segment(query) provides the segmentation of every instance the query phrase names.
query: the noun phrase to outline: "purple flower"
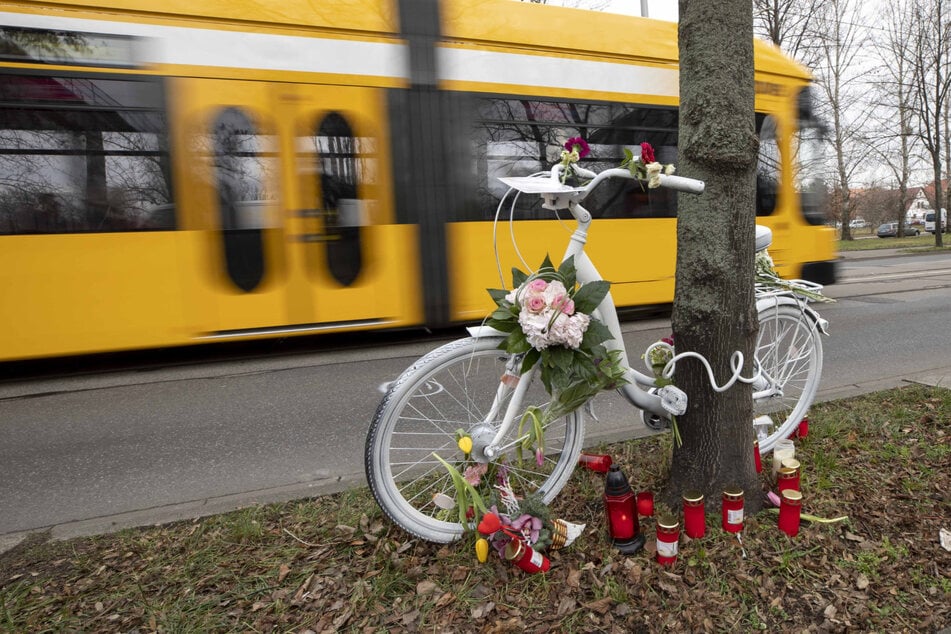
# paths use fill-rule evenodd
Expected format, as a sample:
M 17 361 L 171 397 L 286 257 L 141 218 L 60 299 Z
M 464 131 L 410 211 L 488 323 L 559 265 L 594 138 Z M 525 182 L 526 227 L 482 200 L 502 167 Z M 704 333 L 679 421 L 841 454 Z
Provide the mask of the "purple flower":
M 586 141 L 580 137 L 572 137 L 564 145 L 565 149 L 570 152 L 574 150 L 577 150 L 579 158 L 583 158 L 590 154 L 590 148 Z

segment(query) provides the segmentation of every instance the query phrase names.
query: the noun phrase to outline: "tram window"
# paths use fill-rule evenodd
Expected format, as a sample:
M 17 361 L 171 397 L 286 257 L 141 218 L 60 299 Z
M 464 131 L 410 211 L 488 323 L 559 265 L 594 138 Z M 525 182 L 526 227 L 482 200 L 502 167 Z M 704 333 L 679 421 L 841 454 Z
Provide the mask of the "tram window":
M 756 122 L 759 133 L 759 151 L 756 182 L 756 216 L 763 216 L 771 215 L 776 208 L 781 170 L 780 152 L 777 137 L 777 127 L 775 117 L 766 115 L 756 114 Z
M 229 107 L 220 111 L 213 123 L 214 173 L 225 262 L 229 278 L 241 290 L 249 292 L 258 287 L 265 274 L 264 241 L 263 229 L 267 226 L 267 183 L 272 182 L 275 158 L 272 152 L 265 152 L 265 138 L 258 132 L 252 119 L 239 108 Z
M 580 136 L 590 143 L 591 154 L 580 162 L 583 167 L 596 171 L 620 165 L 626 147 L 638 154 L 642 141 L 653 145 L 658 160 L 664 163 L 677 163 L 678 111 L 674 108 L 652 107 L 613 103 L 568 102 L 510 98 L 481 98 L 475 137 L 475 155 L 479 177 L 479 218 L 454 218 L 458 220 L 486 219 L 492 217 L 506 188 L 498 179 L 502 176 L 523 175 L 547 170 L 558 160 L 565 140 Z M 675 217 L 677 205 L 676 193 L 670 190 L 645 190 L 638 183 L 613 180 L 602 184 L 590 196 L 586 205 L 598 218 Z M 518 219 L 550 219 L 552 212 L 541 209 L 539 202 L 523 196 L 518 199 Z
M 0 78 L 0 234 L 17 234 L 170 230 L 175 228 L 166 121 L 162 84 L 153 78 L 68 74 L 3 74 Z
M 346 118 L 338 112 L 331 112 L 320 120 L 313 137 L 314 150 L 317 154 L 320 198 L 318 202 L 324 221 L 324 230 L 327 235 L 326 265 L 334 279 L 342 286 L 351 286 L 357 279 L 363 266 L 363 252 L 360 239 L 360 227 L 367 222 L 364 201 L 360 200 L 358 189 L 362 182 L 373 179 L 374 161 L 362 155 L 373 146 L 372 140 L 367 138 L 358 139 Z

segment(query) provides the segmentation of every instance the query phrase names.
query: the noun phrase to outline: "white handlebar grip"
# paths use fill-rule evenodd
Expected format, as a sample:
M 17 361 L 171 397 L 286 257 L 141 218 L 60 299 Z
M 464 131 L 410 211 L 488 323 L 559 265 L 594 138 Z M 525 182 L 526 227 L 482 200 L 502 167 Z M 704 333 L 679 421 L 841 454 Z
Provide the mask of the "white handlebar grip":
M 662 186 L 687 193 L 702 194 L 705 188 L 705 181 L 684 177 L 669 175 L 660 175 L 660 181 Z

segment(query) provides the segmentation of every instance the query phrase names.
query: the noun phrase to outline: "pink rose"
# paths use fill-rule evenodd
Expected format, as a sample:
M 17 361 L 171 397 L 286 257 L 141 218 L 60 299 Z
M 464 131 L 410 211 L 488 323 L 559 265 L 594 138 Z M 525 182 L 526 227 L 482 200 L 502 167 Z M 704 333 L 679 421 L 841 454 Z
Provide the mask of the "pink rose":
M 532 292 L 543 292 L 547 288 L 548 284 L 544 279 L 536 278 L 530 282 L 528 286 L 528 290 Z
M 525 306 L 530 312 L 538 313 L 546 308 L 546 303 L 544 297 L 540 295 L 532 295 L 525 301 Z

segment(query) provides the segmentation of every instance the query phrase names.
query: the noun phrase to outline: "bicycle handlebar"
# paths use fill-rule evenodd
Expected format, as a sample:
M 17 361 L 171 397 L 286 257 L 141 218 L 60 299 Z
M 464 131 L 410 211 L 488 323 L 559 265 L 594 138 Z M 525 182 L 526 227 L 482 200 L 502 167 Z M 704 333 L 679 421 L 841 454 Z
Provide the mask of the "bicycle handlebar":
M 585 195 L 604 180 L 611 178 L 622 178 L 631 179 L 635 178 L 629 170 L 621 168 L 613 168 L 597 173 L 573 165 L 573 169 L 580 177 L 593 179 L 582 188 Z M 675 190 L 695 194 L 702 194 L 705 188 L 705 183 L 700 180 L 679 176 L 660 174 L 660 185 Z M 564 167 L 560 164 L 556 164 L 551 171 L 551 178 L 560 183 L 560 173 Z
M 627 168 L 611 168 L 598 173 L 575 166 L 571 167 L 580 177 L 591 179 L 588 183 L 581 187 L 571 186 L 562 183 L 561 176 L 563 167 L 560 163 L 553 166 L 548 176 L 539 175 L 524 177 L 502 177 L 498 179 L 513 189 L 523 193 L 541 195 L 545 198 L 545 208 L 566 208 L 570 201 L 580 202 L 601 182 L 610 178 L 621 178 L 631 180 L 636 179 Z M 659 182 L 661 186 L 687 193 L 702 194 L 706 184 L 700 180 L 678 176 L 659 174 Z

